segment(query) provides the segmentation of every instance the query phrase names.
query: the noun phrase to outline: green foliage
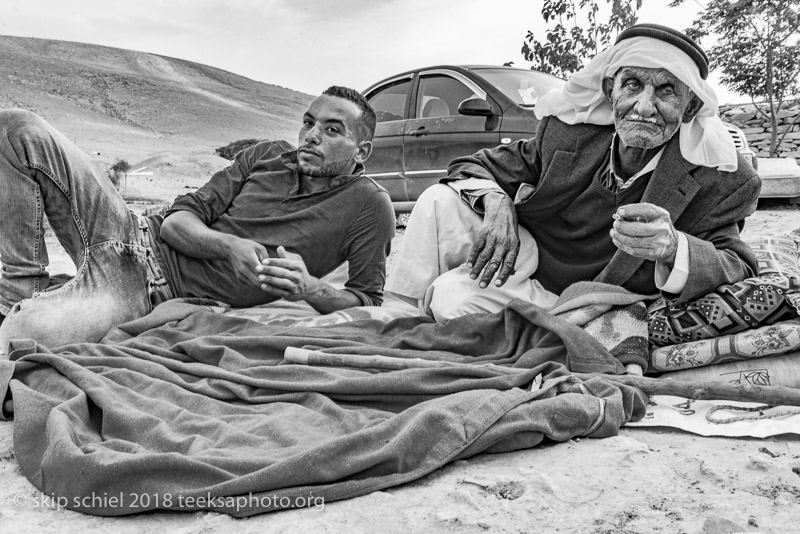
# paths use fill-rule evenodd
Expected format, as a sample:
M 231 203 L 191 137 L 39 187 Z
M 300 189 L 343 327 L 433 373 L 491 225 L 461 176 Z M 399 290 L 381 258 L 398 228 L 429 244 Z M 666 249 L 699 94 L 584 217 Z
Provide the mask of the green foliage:
M 636 12 L 641 6 L 643 0 L 545 0 L 541 12 L 543 19 L 548 25 L 544 37 L 529 30 L 521 50 L 525 60 L 533 62 L 532 68 L 564 78 L 581 68 L 586 61 L 610 45 L 612 41 L 623 30 L 636 22 Z M 610 13 L 607 23 L 601 11 L 608 9 L 600 4 L 610 4 Z
M 758 111 L 772 124 L 772 137 L 770 147 L 770 157 L 774 157 L 788 129 L 778 138 L 777 118 L 786 101 L 797 95 L 800 90 L 798 79 L 800 72 L 800 0 L 709 0 L 706 6 L 687 33 L 699 41 L 713 35 L 716 43 L 707 50 L 712 69 L 719 69 L 721 82 L 735 92 L 749 96 L 754 103 L 759 99 L 767 103 L 767 111 Z M 674 0 L 670 6 L 680 5 L 685 0 Z
M 233 160 L 236 154 L 242 150 L 261 142 L 259 139 L 243 139 L 232 142 L 225 146 L 215 149 L 216 154 L 221 157 L 229 160 Z
M 131 168 L 130 164 L 126 160 L 122 159 L 117 159 L 113 165 L 112 165 L 107 173 L 108 177 L 116 188 L 119 188 L 121 179 Z
M 126 160 L 122 159 L 117 159 L 111 167 L 111 171 L 118 174 L 123 174 L 128 172 L 131 168 L 130 164 Z

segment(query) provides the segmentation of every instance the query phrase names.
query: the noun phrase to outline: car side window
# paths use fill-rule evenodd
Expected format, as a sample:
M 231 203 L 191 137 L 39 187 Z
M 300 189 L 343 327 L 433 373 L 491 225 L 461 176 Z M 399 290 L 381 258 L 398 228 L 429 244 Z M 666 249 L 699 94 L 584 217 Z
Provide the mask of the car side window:
M 377 122 L 383 122 L 401 120 L 405 118 L 406 101 L 411 87 L 411 79 L 403 79 L 388 84 L 380 88 L 368 96 L 368 101 L 375 111 Z
M 417 100 L 416 113 L 416 118 L 429 118 L 453 116 L 458 116 L 458 107 L 461 102 L 470 98 L 481 98 L 476 93 L 461 82 L 449 76 L 438 74 L 421 76 Z

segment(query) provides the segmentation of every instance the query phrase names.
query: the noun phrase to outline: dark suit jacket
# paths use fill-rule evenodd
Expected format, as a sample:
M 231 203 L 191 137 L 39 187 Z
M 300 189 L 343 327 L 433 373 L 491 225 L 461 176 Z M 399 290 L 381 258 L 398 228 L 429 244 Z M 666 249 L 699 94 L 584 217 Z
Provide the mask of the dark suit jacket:
M 746 217 L 755 210 L 761 183 L 753 168 L 740 157 L 738 170 L 730 173 L 691 164 L 681 156 L 678 133 L 669 142 L 639 201 L 655 204 L 667 210 L 676 229 L 688 235 L 690 270 L 687 284 L 677 300 L 683 302 L 703 295 L 723 284 L 734 283 L 755 274 L 757 266 L 753 253 L 741 239 L 739 233 Z M 547 117 L 541 122 L 536 138 L 482 151 L 472 156 L 454 160 L 449 169 L 449 178 L 481 177 L 494 180 L 514 199 L 522 184 L 529 184 L 535 188 L 528 198 L 516 204 L 519 223 L 536 235 L 536 225 L 547 224 L 547 213 L 595 187 L 592 182 L 610 149 L 614 127 L 584 124 L 568 125 L 553 117 Z M 654 277 L 655 264 L 616 250 L 608 263 L 594 275 L 594 280 L 622 286 L 632 291 L 647 294 L 656 292 Z M 592 217 L 605 222 L 610 230 L 614 208 L 610 208 L 607 213 L 592 213 Z M 596 238 L 611 241 L 607 233 Z M 565 285 L 579 280 L 564 280 Z

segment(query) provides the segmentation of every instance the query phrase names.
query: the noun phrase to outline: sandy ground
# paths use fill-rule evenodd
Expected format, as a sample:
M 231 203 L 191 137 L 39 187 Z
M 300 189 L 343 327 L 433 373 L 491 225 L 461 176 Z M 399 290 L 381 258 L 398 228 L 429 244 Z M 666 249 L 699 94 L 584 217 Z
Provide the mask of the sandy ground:
M 769 439 L 735 438 L 707 438 L 665 428 L 642 429 L 624 428 L 618 437 L 603 439 L 580 439 L 507 454 L 485 455 L 448 465 L 413 483 L 345 501 L 240 519 L 214 513 L 158 512 L 119 518 L 99 518 L 57 508 L 37 491 L 20 473 L 12 444 L 13 422 L 0 423 L 0 532 L 55 532 L 73 534 L 85 532 L 157 533 L 354 532 L 551 532 L 604 534 L 621 533 L 728 533 L 739 532 L 800 533 L 800 436 L 784 435 Z M 800 210 L 781 202 L 764 202 L 745 227 L 745 238 L 781 234 L 800 227 Z M 128 196 L 161 202 L 203 183 L 202 175 L 166 186 L 143 177 L 128 182 Z M 62 251 L 51 255 L 54 271 L 74 272 L 74 267 Z M 147 204 L 131 204 L 139 212 Z

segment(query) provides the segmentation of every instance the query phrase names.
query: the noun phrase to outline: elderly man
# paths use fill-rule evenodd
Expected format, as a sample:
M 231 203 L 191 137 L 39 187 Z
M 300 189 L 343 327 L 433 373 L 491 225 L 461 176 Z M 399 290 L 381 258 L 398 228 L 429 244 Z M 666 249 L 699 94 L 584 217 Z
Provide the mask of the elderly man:
M 746 217 L 754 211 L 761 183 L 751 166 L 739 157 L 729 135 L 717 115 L 716 95 L 706 82 L 709 61 L 701 48 L 684 34 L 659 25 L 640 24 L 623 31 L 613 46 L 598 55 L 568 81 L 563 90 L 540 97 L 536 110 L 542 120 L 535 138 L 453 160 L 449 169 L 448 185 L 435 185 L 420 198 L 410 220 L 396 266 L 388 278 L 386 290 L 415 301 L 439 320 L 473 312 L 498 310 L 513 298 L 523 298 L 548 308 L 563 289 L 574 282 L 592 280 L 618 285 L 647 296 L 659 291 L 681 303 L 707 293 L 722 284 L 738 282 L 756 271 L 756 259 L 738 235 Z
M 0 280 L 0 313 L 7 316 L 0 327 L 0 353 L 14 338 L 30 338 L 47 345 L 99 340 L 109 328 L 149 313 L 155 305 L 174 297 L 200 297 L 216 299 L 241 308 L 280 299 L 303 300 L 322 313 L 359 305 L 381 305 L 386 261 L 394 231 L 394 216 L 388 193 L 363 174 L 365 161 L 371 153 L 376 116 L 367 101 L 355 90 L 333 86 L 313 101 L 303 117 L 298 149 L 283 141 L 262 143 L 240 152 L 230 167 L 215 174 L 200 190 L 177 198 L 166 214 L 140 218 L 131 212 L 106 177 L 97 172 L 89 158 L 38 116 L 18 109 L 0 113 L 0 257 L 3 271 Z M 78 267 L 77 276 L 60 286 L 51 282 L 46 269 L 48 263 L 41 223 L 45 212 L 58 238 Z M 347 261 L 349 278 L 343 289 L 336 289 L 319 279 Z

